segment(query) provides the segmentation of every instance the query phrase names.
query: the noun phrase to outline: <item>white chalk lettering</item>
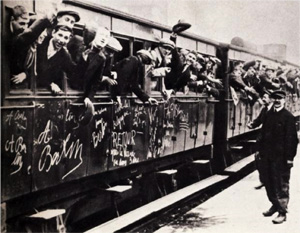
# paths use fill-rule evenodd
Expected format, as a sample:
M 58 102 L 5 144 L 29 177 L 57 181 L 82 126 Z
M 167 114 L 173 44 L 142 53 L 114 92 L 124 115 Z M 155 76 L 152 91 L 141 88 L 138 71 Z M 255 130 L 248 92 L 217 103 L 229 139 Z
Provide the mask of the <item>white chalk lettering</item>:
M 13 162 L 10 164 L 13 166 L 18 166 L 17 170 L 14 170 L 16 171 L 10 173 L 10 175 L 16 174 L 16 173 L 20 171 L 23 165 L 22 156 L 23 155 L 18 152 L 15 157 Z
M 6 123 L 7 121 L 9 126 L 11 123 L 11 121 L 13 117 L 13 111 L 11 111 L 10 114 L 7 115 L 5 121 Z
M 68 148 L 68 143 L 70 139 L 71 135 L 70 133 L 62 143 L 62 147 L 63 147 L 61 152 L 57 152 L 51 153 L 51 147 L 50 145 L 46 145 L 43 150 L 40 156 L 38 167 L 39 171 L 44 171 L 49 172 L 52 167 L 59 164 L 62 158 L 65 158 L 71 160 L 79 160 L 78 164 L 72 169 L 63 176 L 62 179 L 66 177 L 74 171 L 81 165 L 83 161 L 82 156 L 82 142 L 81 144 L 78 138 L 75 143 L 73 141 Z
M 118 127 L 119 125 L 119 129 L 123 129 L 122 128 L 125 124 L 125 117 L 129 115 L 129 112 L 125 111 L 127 112 L 122 113 L 124 114 L 120 116 L 116 116 L 116 120 L 113 122 L 114 126 L 114 128 Z
M 51 121 L 49 119 L 48 121 L 44 131 L 40 133 L 39 137 L 38 135 L 38 141 L 37 139 L 38 144 L 44 143 L 46 144 L 50 141 L 52 137 L 49 135 L 50 131 L 50 125 Z
M 95 122 L 95 124 L 97 129 L 100 124 L 100 128 L 96 131 L 92 132 L 92 139 L 94 148 L 96 148 L 98 145 L 103 139 L 105 135 L 105 131 L 107 126 L 107 122 L 106 122 L 102 119 L 101 119 L 99 120 Z

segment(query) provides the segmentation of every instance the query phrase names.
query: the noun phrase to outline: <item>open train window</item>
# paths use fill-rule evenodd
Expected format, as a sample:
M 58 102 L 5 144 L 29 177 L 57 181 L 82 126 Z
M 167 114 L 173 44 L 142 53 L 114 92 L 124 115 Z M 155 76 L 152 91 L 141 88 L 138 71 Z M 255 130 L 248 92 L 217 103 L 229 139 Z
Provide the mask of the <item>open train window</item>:
M 115 53 L 113 62 L 114 64 L 119 61 L 120 61 L 125 58 L 131 55 L 130 52 L 130 40 L 128 38 L 124 38 L 116 36 L 116 37 L 120 43 L 122 47 L 122 51 Z
M 140 49 L 144 49 L 144 45 L 143 41 L 135 40 L 134 39 L 133 46 L 133 55 L 136 55 L 137 51 L 142 50 Z

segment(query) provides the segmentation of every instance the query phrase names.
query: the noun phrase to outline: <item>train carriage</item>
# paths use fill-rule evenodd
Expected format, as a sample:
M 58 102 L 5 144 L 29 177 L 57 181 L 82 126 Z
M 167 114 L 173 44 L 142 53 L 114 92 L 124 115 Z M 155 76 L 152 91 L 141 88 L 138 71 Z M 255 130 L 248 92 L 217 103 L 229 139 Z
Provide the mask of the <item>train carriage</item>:
M 246 126 L 248 121 L 258 115 L 260 108 L 258 103 L 252 106 L 242 101 L 235 105 L 231 97 L 228 77 L 233 60 L 246 61 L 255 57 L 278 65 L 280 62 L 263 56 L 239 47 L 210 40 L 194 34 L 184 32 L 177 36 L 177 47 L 196 51 L 204 55 L 220 58 L 221 63 L 214 72 L 217 78 L 223 80 L 224 88 L 220 89 L 220 96 L 218 100 L 213 99 L 205 92 L 199 92 L 191 88 L 188 93 L 178 92 L 169 101 L 165 101 L 161 93 L 163 78 L 145 78 L 139 82 L 144 91 L 158 100 L 158 106 L 150 106 L 139 101 L 135 95 L 121 96 L 122 106 L 117 105 L 111 99 L 109 87 L 98 91 L 95 97 L 95 114 L 89 125 L 82 125 L 79 120 L 84 111 L 83 92 L 71 86 L 66 75 L 63 82 L 63 93 L 53 97 L 50 91 L 37 87 L 36 76 L 32 76 L 28 86 L 17 89 L 10 86 L 9 60 L 2 58 L 2 85 L 1 160 L 2 168 L 1 205 L 4 212 L 7 229 L 13 231 L 22 231 L 22 216 L 46 209 L 66 209 L 66 224 L 69 229 L 76 228 L 76 224 L 100 212 L 105 213 L 101 220 L 105 221 L 113 216 L 110 195 L 106 189 L 117 184 L 132 184 L 132 190 L 118 202 L 123 203 L 125 199 L 131 205 L 123 209 L 132 209 L 155 199 L 161 195 L 157 172 L 167 169 L 177 169 L 177 181 L 166 188 L 166 194 L 209 175 L 204 167 L 198 174 L 190 167 L 191 162 L 200 159 L 209 160 L 213 173 L 218 173 L 241 157 L 228 156 L 240 141 L 255 137 L 257 130 L 249 130 Z M 81 13 L 81 22 L 88 24 L 90 20 L 95 18 L 103 26 L 107 27 L 120 42 L 123 48 L 122 52 L 116 54 L 114 62 L 135 54 L 138 50 L 152 48 L 158 44 L 157 38 L 168 38 L 172 30 L 166 26 L 106 7 L 73 0 L 64 0 L 64 5 Z M 38 12 L 50 7 L 43 1 L 19 1 L 29 9 Z M 12 4 L 7 1 L 2 1 L 3 22 L 2 26 L 3 36 L 6 37 L 8 20 L 5 6 Z M 295 113 L 299 112 L 299 102 L 290 98 L 289 109 Z M 75 32 L 80 34 L 84 25 L 78 23 Z M 2 48 L 7 45 L 8 41 L 2 39 Z M 3 49 L 2 57 L 10 55 Z M 246 155 L 250 150 L 243 150 Z

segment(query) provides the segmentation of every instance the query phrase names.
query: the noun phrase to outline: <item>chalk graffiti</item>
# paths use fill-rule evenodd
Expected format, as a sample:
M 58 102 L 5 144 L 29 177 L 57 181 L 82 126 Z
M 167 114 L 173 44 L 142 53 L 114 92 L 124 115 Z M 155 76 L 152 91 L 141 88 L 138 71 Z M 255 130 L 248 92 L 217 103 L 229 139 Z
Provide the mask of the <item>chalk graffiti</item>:
M 144 106 L 138 106 L 134 109 L 133 122 L 133 127 L 140 129 L 144 129 L 146 126 L 146 120 L 148 115 L 146 111 Z M 144 132 L 140 132 L 138 133 L 142 133 Z
M 10 139 L 5 142 L 5 151 L 14 154 L 15 152 L 15 157 L 12 163 L 10 164 L 13 166 L 17 166 L 17 169 L 13 172 L 9 174 L 11 175 L 15 174 L 19 171 L 20 171 L 23 165 L 23 154 L 25 154 L 27 153 L 27 149 L 26 145 L 22 136 L 19 136 L 16 141 L 14 138 L 14 135 L 12 135 Z
M 49 143 L 52 138 L 50 134 L 50 126 L 51 122 L 49 119 L 48 121 L 44 131 L 40 133 L 40 135 L 38 137 L 37 142 L 38 144 L 45 143 L 45 144 Z
M 105 135 L 105 131 L 107 126 L 107 122 L 106 122 L 102 119 L 95 121 L 95 125 L 97 129 L 97 131 L 92 132 L 92 139 L 94 148 L 96 148 L 98 145 L 103 139 Z M 99 128 L 97 127 L 100 126 Z
M 136 131 L 134 130 L 132 130 L 128 132 L 112 132 L 112 144 L 113 148 L 127 148 L 127 145 L 135 145 L 134 138 L 136 135 Z
M 116 116 L 116 120 L 114 120 L 113 125 L 114 125 L 114 129 L 118 127 L 119 127 L 120 131 L 125 124 L 125 117 L 131 114 L 127 111 L 126 111 L 120 116 Z
M 7 122 L 9 126 L 13 123 L 17 123 L 16 124 L 19 129 L 26 130 L 27 126 L 27 118 L 25 112 L 26 111 L 21 111 L 17 110 L 16 112 L 12 111 L 10 113 L 6 115 L 5 122 Z
M 78 160 L 78 164 L 63 176 L 62 179 L 66 178 L 66 177 L 74 171 L 83 163 L 82 154 L 82 149 L 83 145 L 78 138 L 74 144 L 74 142 L 70 142 L 69 146 L 68 144 L 71 136 L 70 132 L 67 137 L 63 140 L 62 145 L 62 150 L 59 152 L 55 151 L 57 152 L 52 153 L 51 150 L 51 145 L 46 145 L 42 151 L 39 159 L 38 166 L 39 171 L 44 171 L 49 172 L 52 167 L 56 166 L 60 163 L 62 158 L 65 158 L 71 160 Z
M 78 164 L 63 176 L 62 179 L 66 177 L 74 171 L 83 163 L 82 154 L 82 149 L 83 145 L 78 138 L 75 143 L 70 141 L 71 136 L 70 132 L 67 136 L 62 142 L 62 149 L 59 153 L 58 151 L 52 152 L 51 149 L 52 151 L 51 145 L 48 144 L 52 138 L 50 134 L 51 132 L 51 121 L 49 120 L 46 125 L 44 131 L 40 133 L 37 140 L 37 144 L 46 144 L 41 153 L 39 158 L 38 167 L 39 171 L 44 171 L 49 172 L 52 167 L 60 164 L 62 158 L 73 160 L 78 162 Z

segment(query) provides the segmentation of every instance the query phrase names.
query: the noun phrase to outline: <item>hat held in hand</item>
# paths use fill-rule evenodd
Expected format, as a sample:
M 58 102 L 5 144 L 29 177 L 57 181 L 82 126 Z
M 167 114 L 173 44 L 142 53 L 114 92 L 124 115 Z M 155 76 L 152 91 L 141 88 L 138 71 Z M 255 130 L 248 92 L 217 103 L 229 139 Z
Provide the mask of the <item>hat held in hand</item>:
M 192 25 L 188 23 L 183 19 L 179 19 L 178 23 L 173 26 L 172 31 L 175 33 L 179 33 L 184 31 L 190 28 L 191 26 Z

